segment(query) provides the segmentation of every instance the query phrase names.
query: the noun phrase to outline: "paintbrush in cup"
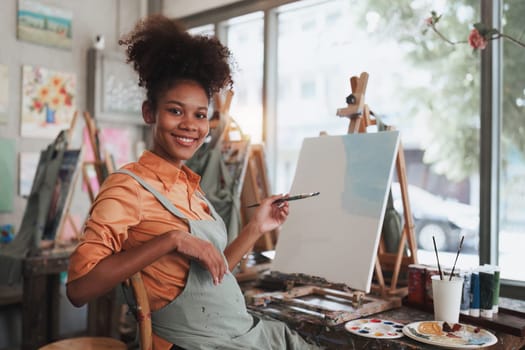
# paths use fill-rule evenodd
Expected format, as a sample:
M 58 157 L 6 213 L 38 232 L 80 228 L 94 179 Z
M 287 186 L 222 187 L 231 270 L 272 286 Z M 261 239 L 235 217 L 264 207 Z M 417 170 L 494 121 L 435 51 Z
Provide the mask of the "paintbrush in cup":
M 433 243 L 436 256 L 438 269 L 441 281 L 442 279 L 443 281 L 443 274 L 440 265 L 438 254 L 437 248 L 435 240 L 435 238 L 433 235 Z
M 449 279 L 449 281 L 451 281 L 455 268 L 462 246 L 464 240 L 464 236 L 462 236 L 462 237 L 459 244 L 458 249 L 453 266 Z

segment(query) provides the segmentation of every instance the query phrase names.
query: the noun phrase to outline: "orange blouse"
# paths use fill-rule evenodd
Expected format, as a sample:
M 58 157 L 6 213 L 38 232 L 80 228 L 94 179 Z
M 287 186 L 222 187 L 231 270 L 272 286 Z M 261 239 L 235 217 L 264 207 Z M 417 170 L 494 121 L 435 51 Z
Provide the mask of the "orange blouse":
M 171 230 L 189 231 L 187 224 L 167 211 L 154 196 L 128 175 L 116 173 L 109 176 L 103 184 L 90 210 L 90 214 L 85 223 L 82 241 L 71 256 L 67 280 L 72 281 L 88 273 L 99 261 L 112 254 L 138 246 L 158 235 Z M 210 209 L 204 200 L 197 193 L 202 191 L 199 186 L 200 176 L 184 166 L 180 169 L 151 152 L 146 151 L 137 162 L 128 164 L 122 167 L 138 175 L 171 201 L 188 219 L 199 220 L 212 220 Z M 142 270 L 143 279 L 148 295 L 152 311 L 158 310 L 176 298 L 184 288 L 189 268 L 189 260 L 175 252 L 164 256 Z M 169 349 L 172 345 L 153 334 L 154 350 Z

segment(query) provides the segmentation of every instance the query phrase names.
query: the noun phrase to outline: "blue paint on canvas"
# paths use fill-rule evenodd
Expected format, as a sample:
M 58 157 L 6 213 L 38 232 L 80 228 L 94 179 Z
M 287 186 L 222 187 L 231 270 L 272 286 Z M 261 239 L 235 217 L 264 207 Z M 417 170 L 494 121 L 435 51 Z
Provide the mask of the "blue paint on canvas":
M 346 176 L 344 190 L 341 200 L 341 206 L 346 209 L 351 213 L 364 216 L 375 217 L 380 211 L 383 204 L 384 191 L 388 181 L 385 177 L 385 172 L 388 172 L 391 165 L 391 147 L 396 144 L 397 133 L 387 133 L 380 136 L 386 141 L 380 143 L 372 137 L 367 137 L 364 135 L 354 135 L 357 137 L 348 137 L 342 138 L 344 145 L 347 167 L 346 174 L 355 174 L 355 176 Z M 366 176 L 360 176 L 361 169 L 371 169 L 366 172 Z M 360 152 L 349 152 L 358 148 Z

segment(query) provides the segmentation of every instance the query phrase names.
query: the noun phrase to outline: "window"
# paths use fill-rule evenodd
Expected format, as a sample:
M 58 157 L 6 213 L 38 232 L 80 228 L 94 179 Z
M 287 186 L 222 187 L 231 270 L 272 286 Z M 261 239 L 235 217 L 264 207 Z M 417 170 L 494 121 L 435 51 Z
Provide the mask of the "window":
M 278 86 L 284 86 L 284 81 L 299 85 L 299 94 L 279 94 L 277 121 L 277 191 L 288 192 L 303 137 L 317 136 L 321 130 L 332 134 L 346 133 L 349 120 L 334 115 L 337 108 L 346 106 L 345 98 L 351 91 L 348 80 L 350 76 L 366 71 L 370 74 L 365 102 L 379 117 L 401 130 L 407 165 L 410 204 L 414 215 L 416 236 L 420 249 L 418 253 L 420 262 L 435 264 L 432 235 L 434 236 L 444 264 L 452 266 L 461 235 L 465 235 L 463 254 L 458 266 L 476 266 L 478 262 L 478 181 L 479 172 L 477 162 L 462 168 L 460 157 L 475 158 L 479 153 L 479 121 L 479 59 L 472 57 L 469 47 L 453 48 L 436 37 L 425 39 L 429 42 L 414 42 L 414 38 L 405 36 L 407 31 L 421 31 L 421 22 L 433 7 L 431 2 L 420 2 L 418 11 L 399 11 L 411 16 L 391 16 L 391 4 L 385 6 L 372 1 L 361 5 L 336 0 L 288 10 L 284 5 L 279 12 L 279 26 L 304 28 L 304 23 L 324 23 L 316 28 L 316 35 L 305 35 L 300 31 L 283 31 L 279 37 L 278 50 Z M 461 7 L 462 19 L 451 15 L 448 23 L 453 28 L 459 28 L 474 19 L 480 9 L 466 4 L 453 3 L 438 10 L 453 15 Z M 397 209 L 402 207 L 399 190 L 394 188 Z M 405 1 L 398 1 L 396 7 L 409 9 L 411 5 Z M 389 23 L 387 27 L 379 27 L 376 23 Z
M 336 31 L 328 30 L 323 26 L 315 27 L 321 31 L 312 33 L 313 29 L 307 35 L 303 32 L 305 23 L 323 23 L 326 16 L 342 5 L 343 12 L 348 12 L 350 5 L 345 1 L 335 1 L 320 3 L 311 1 L 300 7 L 295 4 L 284 6 L 279 9 L 278 20 L 278 28 L 284 28 L 288 30 L 280 30 L 278 41 L 277 78 L 279 88 L 287 88 L 286 93 L 277 92 L 277 163 L 276 182 L 273 187 L 276 192 L 288 192 L 293 178 L 298 155 L 304 137 L 317 136 L 322 130 L 332 134 L 340 133 L 347 129 L 347 122 L 335 116 L 336 108 L 341 107 L 348 89 L 348 75 L 337 71 L 332 57 L 339 55 L 341 51 L 329 50 L 341 40 L 341 35 L 331 36 Z M 330 81 L 336 84 L 329 87 L 324 84 L 326 73 L 339 75 L 340 79 Z M 341 105 L 329 104 L 330 92 L 337 97 L 335 90 L 339 94 Z
M 210 24 L 206 25 L 191 28 L 187 31 L 191 34 L 194 35 L 213 36 L 214 34 L 214 26 Z
M 501 276 L 506 279 L 519 280 L 525 280 L 525 271 L 522 266 L 525 260 L 522 255 L 522 247 L 525 247 L 525 115 L 525 73 L 523 66 L 524 48 L 520 47 L 509 41 L 503 41 L 503 67 L 502 88 L 505 93 L 502 96 L 502 112 L 500 146 L 501 153 L 500 157 L 499 220 L 499 264 L 501 268 Z M 503 8 L 503 32 L 518 38 L 523 31 L 522 19 L 525 15 L 525 2 L 518 0 L 505 0 Z
M 301 82 L 301 91 L 300 98 L 304 100 L 305 99 L 317 98 L 316 97 L 316 87 L 317 85 L 315 80 L 311 80 L 307 78 Z
M 478 266 L 480 260 L 501 265 L 503 278 L 525 282 L 525 274 L 521 268 L 519 248 L 525 246 L 525 201 L 525 109 L 525 72 L 522 68 L 523 48 L 503 39 L 503 72 L 500 84 L 489 87 L 502 95 L 501 113 L 492 117 L 501 119 L 501 131 L 496 149 L 500 150 L 499 173 L 498 222 L 499 232 L 483 227 L 480 240 L 479 208 L 493 208 L 487 199 L 488 190 L 480 182 L 480 155 L 483 142 L 479 137 L 496 129 L 481 123 L 481 118 L 487 110 L 481 99 L 481 84 L 488 85 L 480 76 L 488 70 L 480 65 L 480 52 L 473 52 L 468 45 L 449 45 L 430 31 L 424 36 L 420 35 L 431 9 L 442 15 L 440 26 L 452 41 L 464 41 L 473 23 L 480 21 L 481 8 L 503 6 L 502 31 L 519 38 L 522 33 L 522 19 L 525 15 L 525 2 L 518 0 L 503 0 L 499 2 L 482 2 L 478 0 L 358 1 L 336 0 L 282 0 L 283 6 L 273 5 L 280 2 L 259 2 L 252 7 L 239 4 L 237 12 L 230 7 L 217 17 L 216 26 L 227 24 L 228 44 L 238 62 L 240 76 L 236 77 L 237 95 L 233 98 L 232 115 L 258 138 L 262 129 L 261 89 L 263 78 L 277 89 L 276 105 L 266 105 L 268 121 L 278 131 L 268 148 L 273 150 L 268 172 L 275 174 L 272 185 L 273 192 L 286 192 L 290 189 L 302 140 L 320 133 L 339 134 L 346 132 L 349 120 L 335 116 L 336 109 L 346 106 L 345 98 L 350 92 L 349 77 L 367 71 L 370 75 L 365 101 L 378 117 L 400 130 L 404 148 L 411 206 L 415 218 L 419 262 L 436 264 L 431 239 L 435 236 L 443 265 L 452 265 L 460 238 L 465 235 L 465 243 L 458 261 L 458 267 Z M 266 40 L 270 45 L 269 51 L 277 50 L 275 66 L 268 72 L 277 76 L 262 77 L 264 32 L 272 34 Z M 497 246 L 490 244 L 490 257 L 477 249 L 480 241 L 482 246 L 492 237 L 498 237 Z M 259 12 L 243 17 L 254 7 L 272 16 L 267 22 L 270 28 L 264 28 L 263 14 Z M 400 195 L 393 184 L 394 197 Z M 223 21 L 227 17 L 236 19 Z
M 252 143 L 262 143 L 262 95 L 263 51 L 263 17 L 261 12 L 257 12 L 252 14 L 235 18 L 228 21 L 227 30 L 227 45 L 231 50 L 236 61 L 236 68 L 234 72 L 234 94 L 230 111 L 233 118 L 237 121 L 244 133 L 250 136 Z

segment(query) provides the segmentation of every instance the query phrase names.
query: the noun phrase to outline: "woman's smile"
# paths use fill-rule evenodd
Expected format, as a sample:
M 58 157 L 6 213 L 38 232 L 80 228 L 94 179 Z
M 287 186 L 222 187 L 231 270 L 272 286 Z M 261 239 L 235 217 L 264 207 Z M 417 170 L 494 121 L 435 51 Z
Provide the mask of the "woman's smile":
M 208 97 L 203 87 L 197 82 L 190 80 L 179 80 L 159 96 L 156 111 L 153 111 L 150 105 L 143 106 L 144 120 L 153 126 L 153 152 L 179 167 L 182 166 L 182 162 L 191 158 L 207 137 L 209 129 L 209 123 L 207 118 L 208 108 Z
M 189 147 L 194 145 L 198 140 L 197 138 L 192 138 L 183 136 L 179 136 L 175 135 L 174 136 L 176 140 L 180 145 Z

